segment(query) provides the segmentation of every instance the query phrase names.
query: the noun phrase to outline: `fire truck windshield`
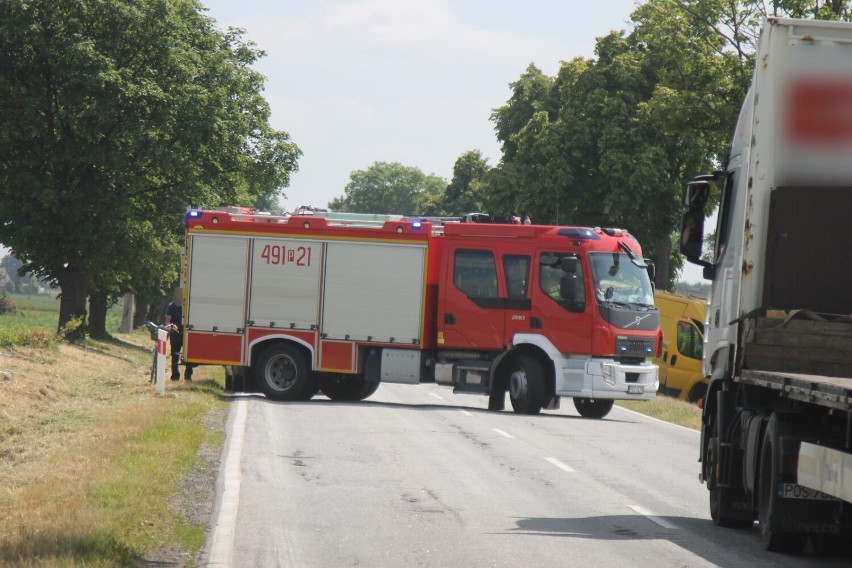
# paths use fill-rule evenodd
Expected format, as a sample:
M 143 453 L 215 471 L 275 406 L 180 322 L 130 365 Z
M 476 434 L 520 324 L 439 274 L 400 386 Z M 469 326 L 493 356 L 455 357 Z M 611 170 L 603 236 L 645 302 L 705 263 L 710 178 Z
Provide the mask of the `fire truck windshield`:
M 646 308 L 654 306 L 654 299 L 653 290 L 647 270 L 636 266 L 626 254 L 600 253 L 591 253 L 590 260 L 594 288 L 597 302 Z

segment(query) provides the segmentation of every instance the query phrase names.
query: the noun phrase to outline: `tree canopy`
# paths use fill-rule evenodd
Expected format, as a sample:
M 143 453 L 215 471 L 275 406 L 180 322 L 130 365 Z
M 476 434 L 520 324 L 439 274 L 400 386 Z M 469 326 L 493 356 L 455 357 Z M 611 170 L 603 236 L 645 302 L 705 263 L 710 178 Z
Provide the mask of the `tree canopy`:
M 417 168 L 403 165 L 399 163 L 375 162 L 365 170 L 358 170 L 351 173 L 349 182 L 345 187 L 343 196 L 333 199 L 329 204 L 330 209 L 345 212 L 415 215 L 443 215 L 444 190 L 447 184 L 444 179 L 434 175 L 427 175 Z
M 269 127 L 270 108 L 261 95 L 264 79 L 250 67 L 263 53 L 243 38 L 241 30 L 218 31 L 197 0 L 7 0 L 0 4 L 0 191 L 0 241 L 8 245 L 31 272 L 49 279 L 61 288 L 60 328 L 74 318 L 85 319 L 88 293 L 116 293 L 158 280 L 174 281 L 179 266 L 182 216 L 188 205 L 250 204 L 268 199 L 287 185 L 301 152 L 285 133 Z

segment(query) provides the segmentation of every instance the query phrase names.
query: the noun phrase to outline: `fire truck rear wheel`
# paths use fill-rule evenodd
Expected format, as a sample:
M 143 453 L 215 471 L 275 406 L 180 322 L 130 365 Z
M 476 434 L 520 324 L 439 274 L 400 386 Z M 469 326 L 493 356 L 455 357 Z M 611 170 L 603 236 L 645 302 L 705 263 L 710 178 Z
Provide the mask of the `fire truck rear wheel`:
M 533 415 L 540 412 L 544 402 L 546 385 L 544 368 L 538 358 L 528 355 L 519 355 L 512 365 L 509 376 L 509 386 L 510 400 L 515 413 Z
M 313 390 L 311 380 L 304 357 L 299 350 L 290 345 L 276 344 L 268 347 L 260 354 L 255 370 L 255 378 L 263 393 L 270 399 L 281 401 L 289 401 L 306 400 L 306 396 Z
M 588 398 L 580 398 L 576 397 L 572 400 L 578 413 L 583 417 L 588 418 L 599 419 L 605 417 L 612 409 L 614 401 L 610 399 L 597 399 L 593 400 Z

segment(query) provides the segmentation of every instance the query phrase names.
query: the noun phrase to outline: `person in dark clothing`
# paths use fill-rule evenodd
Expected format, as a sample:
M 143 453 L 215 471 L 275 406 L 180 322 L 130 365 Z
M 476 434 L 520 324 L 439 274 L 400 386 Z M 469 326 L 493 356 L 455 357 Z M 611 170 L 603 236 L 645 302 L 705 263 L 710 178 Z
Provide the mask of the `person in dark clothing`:
M 174 301 L 168 304 L 165 314 L 165 321 L 166 325 L 171 326 L 173 330 L 169 333 L 169 337 L 171 348 L 171 380 L 176 381 L 180 380 L 180 372 L 179 368 L 183 339 L 182 304 L 182 291 L 179 289 L 175 291 Z M 188 383 L 191 379 L 194 365 L 186 364 L 185 379 Z

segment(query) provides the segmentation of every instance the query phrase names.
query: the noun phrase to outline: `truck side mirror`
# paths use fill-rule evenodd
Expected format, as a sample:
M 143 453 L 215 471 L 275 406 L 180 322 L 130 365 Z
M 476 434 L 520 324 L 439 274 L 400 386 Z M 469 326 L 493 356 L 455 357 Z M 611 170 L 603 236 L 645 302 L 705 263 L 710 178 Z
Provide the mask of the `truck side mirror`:
M 681 225 L 679 250 L 689 261 L 694 262 L 701 259 L 703 248 L 703 231 L 704 219 L 703 210 L 690 209 L 683 215 Z
M 684 204 L 691 210 L 699 210 L 703 211 L 709 198 L 711 185 L 706 179 L 697 179 L 688 183 L 684 195 Z

